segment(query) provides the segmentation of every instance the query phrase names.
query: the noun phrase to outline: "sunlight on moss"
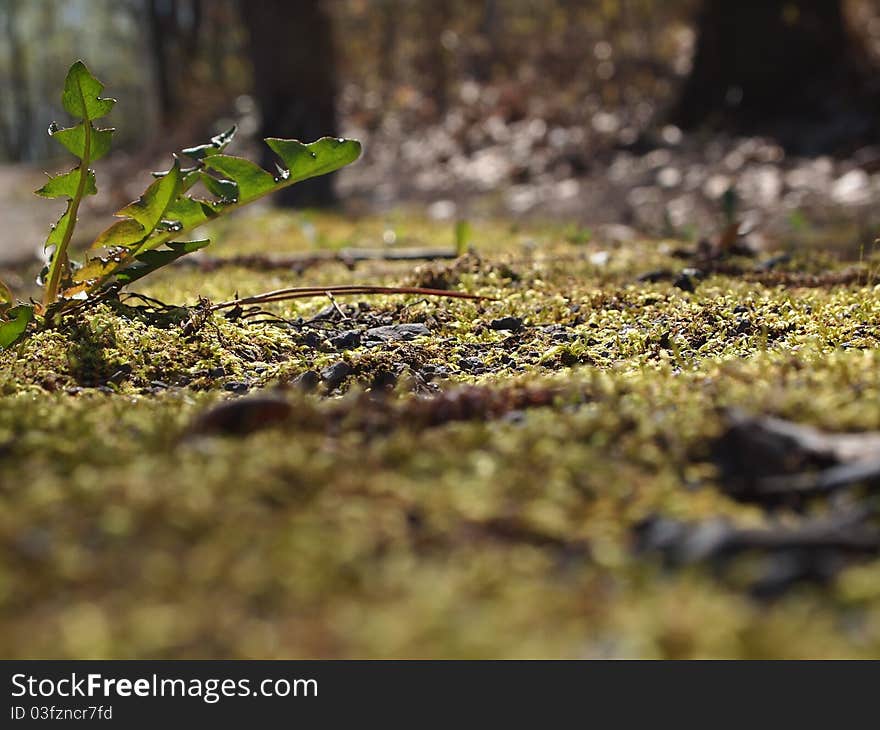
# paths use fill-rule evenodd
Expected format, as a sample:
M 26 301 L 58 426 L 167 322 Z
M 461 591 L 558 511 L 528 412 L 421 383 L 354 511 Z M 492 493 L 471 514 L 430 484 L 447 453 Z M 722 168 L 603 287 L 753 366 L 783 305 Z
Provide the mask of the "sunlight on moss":
M 174 306 L 302 284 L 441 282 L 449 288 L 500 297 L 480 303 L 386 296 L 337 300 L 345 320 L 324 299 L 270 305 L 283 320 L 259 322 L 181 310 L 147 311 L 134 299 L 115 309 L 105 306 L 0 355 L 0 445 L 4 474 L 0 511 L 0 614 L 7 629 L 0 643 L 4 656 L 203 657 L 761 657 L 874 656 L 880 647 L 880 606 L 875 563 L 853 565 L 828 586 L 805 586 L 772 603 L 758 603 L 733 584 L 697 567 L 673 572 L 633 548 L 633 527 L 653 513 L 690 521 L 725 516 L 743 526 L 763 526 L 771 517 L 721 494 L 706 442 L 723 429 L 723 409 L 733 406 L 838 430 L 880 429 L 880 359 L 877 354 L 879 299 L 873 286 L 770 286 L 733 276 L 707 275 L 691 293 L 668 281 L 638 282 L 647 271 L 683 268 L 671 242 L 646 241 L 623 247 L 568 242 L 561 226 L 514 232 L 500 223 L 473 223 L 476 251 L 457 261 L 325 265 L 302 272 L 180 266 L 143 283 L 142 292 Z M 303 233 L 305 217 L 260 213 L 240 229 L 235 219 L 218 230 L 217 254 L 308 251 L 312 246 L 377 246 L 387 220 L 309 216 L 320 242 Z M 552 391 L 552 406 L 505 409 L 478 418 L 414 419 L 414 408 L 463 384 Z M 250 390 L 286 398 L 293 416 L 249 436 L 193 435 L 189 426 L 206 408 Z M 399 220 L 397 233 L 416 245 L 452 245 L 451 226 Z M 398 336 L 402 324 L 420 324 L 412 336 Z M 312 392 L 303 386 L 305 373 L 315 373 Z

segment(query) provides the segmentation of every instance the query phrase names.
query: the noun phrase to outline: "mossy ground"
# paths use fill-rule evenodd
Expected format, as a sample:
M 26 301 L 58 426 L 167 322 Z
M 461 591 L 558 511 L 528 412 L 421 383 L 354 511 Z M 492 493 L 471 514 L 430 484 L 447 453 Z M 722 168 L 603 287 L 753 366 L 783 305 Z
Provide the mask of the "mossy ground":
M 31 337 L 18 351 L 0 353 L 0 654 L 9 657 L 773 657 L 876 656 L 880 651 L 880 561 L 853 563 L 828 585 L 798 585 L 771 601 L 756 601 L 733 575 L 700 565 L 672 570 L 634 548 L 634 526 L 653 514 L 694 521 L 724 516 L 738 525 L 760 526 L 795 518 L 732 501 L 720 491 L 708 444 L 723 429 L 726 406 L 841 430 L 880 429 L 880 296 L 869 270 L 849 285 L 796 286 L 835 265 L 815 257 L 786 263 L 790 277 L 706 276 L 687 292 L 668 281 L 638 282 L 639 275 L 657 269 L 682 270 L 676 242 L 597 243 L 559 225 L 518 229 L 502 223 L 477 223 L 472 254 L 456 261 L 317 265 L 301 274 L 222 267 L 207 272 L 183 265 L 139 283 L 138 291 L 167 303 L 190 305 L 299 284 L 420 284 L 465 290 L 499 298 L 482 302 L 401 297 L 340 298 L 342 312 L 309 323 L 326 299 L 270 305 L 288 324 L 166 312 L 100 307 L 65 328 Z M 215 233 L 214 255 L 281 254 L 323 247 L 378 246 L 393 230 L 399 244 L 452 246 L 452 226 L 412 221 L 262 214 L 238 219 Z M 249 435 L 193 435 L 188 426 L 213 403 L 261 389 L 280 393 L 294 404 L 294 418 Z M 553 392 L 554 406 L 492 410 L 472 419 L 412 419 L 413 408 L 465 384 L 479 384 L 505 395 L 524 390 Z M 431 336 L 350 349 L 332 340 L 341 333 L 400 323 L 423 323 Z M 350 375 L 305 394 L 296 378 L 345 361 Z M 509 315 L 523 319 L 520 330 L 493 329 L 492 321 Z

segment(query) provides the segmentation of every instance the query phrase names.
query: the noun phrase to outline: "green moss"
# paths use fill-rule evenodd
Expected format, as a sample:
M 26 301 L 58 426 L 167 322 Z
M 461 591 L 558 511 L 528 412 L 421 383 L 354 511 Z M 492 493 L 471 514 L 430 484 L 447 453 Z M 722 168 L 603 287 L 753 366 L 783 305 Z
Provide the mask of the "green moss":
M 301 284 L 435 282 L 500 298 L 486 302 L 390 297 L 339 300 L 348 320 L 303 323 L 329 304 L 322 299 L 271 305 L 288 323 L 233 320 L 196 311 L 98 307 L 78 321 L 28 339 L 19 351 L 0 353 L 0 613 L 5 629 L 0 644 L 4 657 L 99 657 L 874 656 L 880 651 L 880 599 L 876 561 L 853 566 L 828 586 L 804 586 L 770 604 L 756 602 L 733 580 L 720 579 L 702 567 L 673 572 L 633 548 L 633 526 L 653 513 L 692 521 L 724 516 L 741 525 L 762 526 L 771 519 L 757 508 L 734 502 L 720 492 L 707 444 L 723 427 L 722 408 L 734 406 L 840 430 L 880 429 L 879 299 L 873 286 L 771 287 L 735 276 L 709 276 L 688 293 L 667 282 L 639 283 L 637 276 L 655 269 L 681 270 L 672 243 L 647 241 L 623 247 L 567 242 L 565 228 L 513 232 L 501 223 L 475 224 L 476 256 L 431 264 L 375 263 L 352 270 L 332 263 L 305 272 L 178 268 L 143 282 L 143 293 L 174 305 Z M 241 385 L 276 391 L 293 402 L 293 418 L 247 437 L 191 435 L 192 419 Z M 414 407 L 464 382 L 506 393 L 513 387 L 556 391 L 554 405 L 462 420 L 414 418 Z M 302 218 L 267 215 L 221 228 L 215 254 L 301 251 L 313 246 Z M 311 221 L 328 247 L 377 245 L 388 221 L 312 217 Z M 417 245 L 451 245 L 452 228 L 403 219 L 393 221 L 399 239 Z M 341 361 L 351 365 L 351 375 L 308 396 L 290 384 L 303 374 Z M 372 326 L 422 322 L 431 336 L 370 346 L 363 333 Z M 346 350 L 331 341 L 346 329 L 361 333 L 361 344 Z M 492 321 L 509 315 L 524 321 L 518 331 L 492 329 Z

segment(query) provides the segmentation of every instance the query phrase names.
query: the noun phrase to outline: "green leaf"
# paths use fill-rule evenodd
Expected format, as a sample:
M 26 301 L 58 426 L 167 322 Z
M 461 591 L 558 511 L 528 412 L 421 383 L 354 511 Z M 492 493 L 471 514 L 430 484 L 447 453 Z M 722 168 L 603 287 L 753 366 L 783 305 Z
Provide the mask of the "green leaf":
M 91 249 L 121 247 L 130 248 L 144 240 L 149 233 L 144 227 L 134 219 L 128 219 L 118 221 L 100 234 L 91 245 Z
M 218 214 L 207 204 L 201 201 L 186 197 L 181 197 L 176 201 L 166 210 L 165 217 L 170 220 L 178 222 L 184 229 L 191 229 L 203 224 Z
M 71 210 L 71 205 L 69 202 L 65 211 L 56 223 L 51 226 L 50 232 L 45 243 L 45 250 L 52 246 L 59 247 L 63 241 L 68 229 L 72 225 Z
M 66 111 L 73 116 L 86 120 L 93 120 L 107 115 L 112 109 L 116 101 L 110 98 L 99 98 L 104 86 L 88 70 L 82 61 L 78 61 L 70 67 L 67 75 L 62 96 L 62 103 Z
M 361 144 L 356 140 L 328 137 L 324 137 L 310 144 L 305 145 L 295 140 L 268 138 L 264 141 L 281 159 L 289 172 L 289 177 L 284 179 L 283 186 L 335 171 L 355 161 L 361 154 Z
M 201 160 L 206 157 L 219 154 L 227 147 L 234 137 L 237 130 L 236 125 L 229 129 L 211 138 L 210 143 L 180 150 L 182 154 L 196 160 Z
M 203 248 L 210 244 L 210 240 L 200 240 L 187 242 L 167 242 L 168 249 L 149 250 L 139 254 L 135 258 L 135 262 L 118 272 L 116 278 L 118 282 L 124 285 L 129 284 L 169 264 L 183 256 Z
M 103 258 L 97 257 L 88 260 L 84 265 L 74 272 L 73 278 L 74 284 L 81 284 L 94 281 L 100 278 L 114 270 L 118 264 L 118 258 L 112 257 Z M 64 296 L 69 298 L 69 290 L 65 290 Z
M 332 172 L 356 160 L 360 154 L 361 146 L 358 141 L 326 137 L 307 145 L 298 141 L 276 138 L 269 138 L 265 140 L 268 145 L 281 159 L 285 167 L 278 179 L 249 160 L 226 155 L 214 155 L 203 159 L 205 166 L 227 177 L 237 185 L 238 193 L 234 201 L 241 206 L 268 193 L 307 179 Z
M 202 173 L 202 179 L 203 183 L 209 192 L 210 192 L 222 201 L 227 200 L 234 200 L 238 194 L 238 186 L 234 181 L 216 178 L 206 173 Z
M 73 154 L 82 159 L 85 154 L 85 123 L 81 123 L 69 128 L 57 129 L 51 132 L 53 138 L 57 140 Z M 91 141 L 89 153 L 90 162 L 100 159 L 107 154 L 111 145 L 112 135 L 115 130 L 111 128 L 105 129 L 93 129 L 91 131 Z
M 140 198 L 114 214 L 119 217 L 125 217 L 133 219 L 139 223 L 148 233 L 153 231 L 162 219 L 167 209 L 178 196 L 181 178 L 179 160 L 175 160 L 174 165 L 168 173 L 151 184 Z
M 25 333 L 28 325 L 32 319 L 34 314 L 34 307 L 27 305 L 21 305 L 8 310 L 6 314 L 9 320 L 0 324 L 0 348 L 7 348 L 19 341 Z
M 196 184 L 200 181 L 203 173 L 197 168 L 190 168 L 186 170 L 181 170 L 181 179 L 180 194 L 182 195 L 187 192 Z
M 284 163 L 288 172 L 298 168 L 302 165 L 305 166 L 311 165 L 315 159 L 315 153 L 310 150 L 309 146 L 297 140 L 276 138 L 267 138 L 265 142 L 281 159 Z
M 82 173 L 81 167 L 77 167 L 66 173 L 53 177 L 42 187 L 35 191 L 36 195 L 47 198 L 53 198 L 66 197 L 73 200 L 77 192 Z M 95 174 L 93 170 L 88 170 L 86 183 L 83 191 L 83 195 L 93 195 L 97 193 Z
M 277 184 L 275 177 L 256 164 L 246 159 L 227 155 L 213 155 L 205 159 L 204 163 L 207 167 L 220 173 L 234 182 L 238 188 L 234 201 L 243 204 L 256 199 L 275 188 Z
M 197 170 L 180 170 L 178 160 L 168 173 L 153 173 L 158 177 L 141 199 L 117 213 L 129 219 L 116 224 L 99 236 L 92 246 L 116 249 L 116 259 L 94 259 L 87 263 L 85 273 L 74 275 L 75 280 L 82 281 L 88 276 L 86 287 L 100 287 L 112 281 L 124 286 L 207 244 L 207 240 L 189 244 L 169 243 L 170 239 L 268 194 L 303 180 L 336 170 L 355 160 L 360 155 L 361 147 L 358 141 L 327 137 L 307 145 L 297 141 L 272 138 L 266 141 L 285 164 L 276 177 L 249 160 L 218 153 L 229 141 L 223 138 L 217 144 L 188 149 L 198 161 Z M 208 190 L 220 199 L 216 202 L 197 199 L 186 194 L 198 175 Z

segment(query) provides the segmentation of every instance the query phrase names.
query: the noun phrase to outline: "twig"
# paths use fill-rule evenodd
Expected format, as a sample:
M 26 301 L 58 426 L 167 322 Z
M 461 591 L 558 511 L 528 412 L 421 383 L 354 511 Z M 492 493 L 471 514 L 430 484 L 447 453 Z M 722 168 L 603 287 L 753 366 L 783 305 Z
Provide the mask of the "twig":
M 296 287 L 277 290 L 212 305 L 208 311 L 215 311 L 236 306 L 283 301 L 295 299 L 336 295 L 349 295 L 408 294 L 487 301 L 495 301 L 496 298 L 462 292 L 416 287 L 401 287 L 354 285 L 338 285 L 319 287 Z
M 453 249 L 413 248 L 388 250 L 359 248 L 347 248 L 336 251 L 321 251 L 282 257 L 273 257 L 262 255 L 241 255 L 224 258 L 218 257 L 202 256 L 185 259 L 180 263 L 193 265 L 208 271 L 227 266 L 247 268 L 264 271 L 282 269 L 293 269 L 298 270 L 325 263 L 337 263 L 350 264 L 369 261 L 415 261 L 448 260 L 458 258 L 458 252 Z
M 339 306 L 334 295 L 330 292 L 326 292 L 327 296 L 336 312 L 339 314 L 342 320 L 348 320 L 349 318 L 345 313 Z

